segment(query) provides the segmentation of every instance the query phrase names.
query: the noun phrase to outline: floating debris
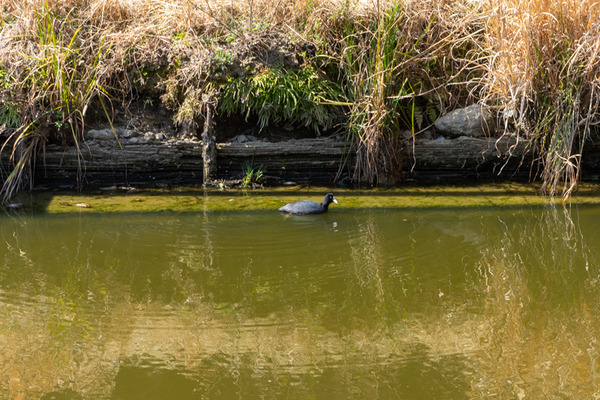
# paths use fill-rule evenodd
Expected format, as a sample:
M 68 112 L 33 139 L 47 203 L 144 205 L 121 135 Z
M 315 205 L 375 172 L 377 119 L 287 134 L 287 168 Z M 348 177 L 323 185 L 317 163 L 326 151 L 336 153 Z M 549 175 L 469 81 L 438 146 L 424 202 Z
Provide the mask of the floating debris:
M 117 190 L 117 186 L 113 185 L 113 186 L 104 187 L 100 187 L 99 190 L 106 191 L 112 191 Z
M 87 203 L 78 203 L 74 205 L 77 207 L 87 208 L 91 208 L 91 205 Z
M 23 204 L 21 203 L 10 203 L 9 205 L 8 203 L 6 207 L 10 209 L 18 209 L 22 208 Z

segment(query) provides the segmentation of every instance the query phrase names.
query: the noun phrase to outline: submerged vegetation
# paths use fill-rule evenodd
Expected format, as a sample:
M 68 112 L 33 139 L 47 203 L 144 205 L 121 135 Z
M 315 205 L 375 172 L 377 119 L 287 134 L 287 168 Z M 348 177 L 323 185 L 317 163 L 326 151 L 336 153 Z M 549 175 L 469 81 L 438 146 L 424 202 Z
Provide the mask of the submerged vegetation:
M 536 160 L 531 177 L 540 179 L 545 193 L 570 195 L 580 177 L 581 153 L 600 121 L 598 98 L 600 59 L 600 12 L 595 2 L 570 0 L 557 3 L 546 0 L 439 1 L 381 0 L 285 0 L 274 3 L 269 1 L 181 0 L 82 0 L 0 0 L 0 127 L 3 193 L 6 198 L 31 181 L 31 172 L 48 142 L 82 146 L 85 126 L 103 119 L 111 124 L 117 111 L 125 115 L 133 103 L 142 102 L 167 108 L 184 133 L 198 131 L 209 107 L 216 112 L 216 121 L 236 114 L 263 129 L 271 127 L 307 128 L 317 134 L 344 133 L 356 156 L 354 179 L 373 184 L 397 181 L 410 164 L 401 151 L 430 127 L 437 117 L 457 107 L 479 103 L 496 111 L 500 133 L 529 141 Z

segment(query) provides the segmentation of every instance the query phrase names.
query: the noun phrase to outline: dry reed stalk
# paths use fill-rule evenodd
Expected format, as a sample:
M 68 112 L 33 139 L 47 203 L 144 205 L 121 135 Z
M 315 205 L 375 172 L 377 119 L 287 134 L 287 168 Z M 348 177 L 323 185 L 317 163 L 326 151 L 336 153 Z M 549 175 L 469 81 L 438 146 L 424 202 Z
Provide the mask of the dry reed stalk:
M 355 31 L 350 33 L 340 47 L 349 78 L 350 94 L 354 104 L 350 114 L 351 128 L 356 145 L 357 161 L 354 178 L 373 184 L 379 182 L 394 182 L 400 177 L 405 162 L 401 159 L 402 145 L 401 130 L 408 128 L 411 132 L 413 145 L 418 134 L 426 129 L 445 109 L 464 104 L 476 97 L 482 74 L 477 71 L 481 64 L 483 49 L 477 38 L 482 29 L 475 11 L 461 2 L 448 6 L 433 1 L 420 3 L 391 2 L 374 9 L 362 19 L 354 18 Z
M 592 128 L 600 123 L 598 95 L 600 70 L 598 61 L 600 9 L 595 2 L 569 0 L 556 3 L 548 0 L 512 1 L 506 0 L 488 2 L 486 33 L 490 51 L 487 90 L 491 97 L 496 98 L 504 106 L 503 115 L 506 129 L 514 128 L 521 135 L 534 139 L 541 167 L 542 190 L 550 195 L 562 194 L 566 200 L 575 188 L 580 176 L 580 162 L 584 144 Z

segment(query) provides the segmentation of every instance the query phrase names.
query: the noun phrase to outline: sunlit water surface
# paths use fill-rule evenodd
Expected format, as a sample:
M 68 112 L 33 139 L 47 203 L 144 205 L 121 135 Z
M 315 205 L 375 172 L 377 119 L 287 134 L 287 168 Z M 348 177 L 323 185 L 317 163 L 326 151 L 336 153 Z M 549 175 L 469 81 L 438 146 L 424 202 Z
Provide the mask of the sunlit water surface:
M 600 397 L 600 326 L 599 309 L 600 208 L 505 208 L 420 210 L 382 209 L 376 211 L 333 209 L 326 215 L 295 217 L 272 211 L 164 214 L 50 215 L 5 214 L 0 219 L 0 399 L 291 399 L 527 399 L 550 398 L 588 399 Z

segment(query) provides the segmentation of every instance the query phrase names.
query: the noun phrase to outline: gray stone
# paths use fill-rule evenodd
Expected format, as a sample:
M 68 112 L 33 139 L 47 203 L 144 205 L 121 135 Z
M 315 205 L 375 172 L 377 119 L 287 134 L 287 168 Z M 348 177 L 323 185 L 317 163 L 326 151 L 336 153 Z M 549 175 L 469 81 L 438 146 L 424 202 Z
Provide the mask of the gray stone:
M 232 142 L 242 143 L 246 143 L 248 140 L 248 138 L 243 134 L 241 134 L 233 138 Z
M 425 130 L 427 131 L 422 132 L 418 135 L 418 139 L 428 140 L 432 140 L 434 137 L 433 132 L 429 130 Z
M 115 133 L 119 138 L 129 139 L 138 135 L 136 131 L 131 129 L 127 129 L 119 127 L 115 127 L 114 132 L 111 128 L 99 129 L 91 129 L 87 131 L 87 139 L 90 140 L 96 139 L 97 140 L 111 140 L 115 139 Z
M 495 131 L 495 122 L 491 113 L 485 108 L 480 105 L 476 104 L 465 108 L 455 110 L 438 118 L 434 124 L 435 128 L 449 138 L 454 138 L 462 136 L 477 137 L 489 137 L 494 135 Z
M 124 129 L 116 131 L 120 134 L 120 136 L 127 139 L 128 138 L 135 136 L 135 131 L 130 129 Z
M 108 140 L 115 139 L 115 135 L 111 128 L 106 129 L 94 130 L 95 129 L 88 130 L 86 135 L 88 139 L 104 140 Z
M 232 143 L 246 143 L 251 142 L 258 141 L 258 140 L 255 136 L 243 134 L 239 134 L 241 135 L 236 136 L 233 138 L 231 140 Z

